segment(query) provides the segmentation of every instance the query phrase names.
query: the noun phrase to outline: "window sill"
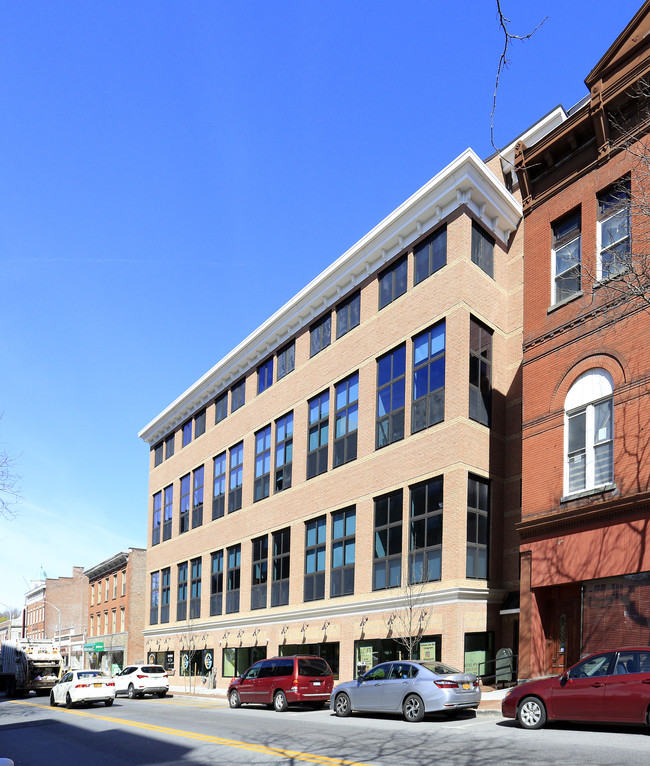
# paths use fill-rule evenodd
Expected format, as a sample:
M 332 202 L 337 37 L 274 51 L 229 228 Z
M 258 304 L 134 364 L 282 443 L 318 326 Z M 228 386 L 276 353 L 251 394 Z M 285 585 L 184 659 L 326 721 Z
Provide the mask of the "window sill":
M 564 299 L 550 306 L 547 310 L 547 315 L 564 306 L 580 298 L 584 295 L 584 291 L 579 291 Z
M 564 496 L 560 499 L 560 503 L 565 503 L 591 496 L 604 494 L 616 490 L 616 483 L 609 483 L 607 484 L 574 493 Z

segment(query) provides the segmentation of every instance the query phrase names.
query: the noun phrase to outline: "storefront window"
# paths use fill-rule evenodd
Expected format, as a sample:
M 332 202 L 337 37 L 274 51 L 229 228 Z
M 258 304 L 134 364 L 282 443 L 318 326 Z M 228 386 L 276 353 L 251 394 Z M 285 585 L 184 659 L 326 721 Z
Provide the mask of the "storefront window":
M 251 647 L 227 648 L 223 649 L 222 664 L 222 676 L 225 678 L 231 678 L 240 675 L 246 671 L 253 663 L 266 658 L 267 654 L 266 646 L 262 647 L 255 646 Z
M 339 650 L 340 646 L 338 642 L 327 642 L 319 644 L 288 644 L 280 646 L 278 652 L 279 656 L 306 655 L 321 657 L 329 664 L 335 678 L 339 678 Z
M 364 665 L 367 670 L 382 662 L 397 660 L 409 660 L 407 648 L 396 639 L 372 639 L 355 641 L 355 673 L 360 664 Z M 425 635 L 414 649 L 412 660 L 427 659 L 441 660 L 441 635 Z

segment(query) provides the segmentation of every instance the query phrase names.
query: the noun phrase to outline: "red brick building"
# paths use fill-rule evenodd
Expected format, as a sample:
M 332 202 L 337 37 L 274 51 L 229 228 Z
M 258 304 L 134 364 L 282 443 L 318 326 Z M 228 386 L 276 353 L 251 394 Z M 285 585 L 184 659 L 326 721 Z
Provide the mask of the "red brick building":
M 650 82 L 650 1 L 646 2 L 585 80 L 590 94 L 566 115 L 564 122 L 531 147 L 517 146 L 516 163 L 524 213 L 524 317 L 522 473 L 521 568 L 520 678 L 559 672 L 587 652 L 625 644 L 650 644 L 650 456 L 648 438 L 648 388 L 650 384 L 650 354 L 645 344 L 650 328 L 648 305 L 631 295 L 630 267 L 641 269 L 647 216 L 639 215 L 638 202 L 644 195 L 648 164 L 648 99 L 637 95 L 639 81 Z

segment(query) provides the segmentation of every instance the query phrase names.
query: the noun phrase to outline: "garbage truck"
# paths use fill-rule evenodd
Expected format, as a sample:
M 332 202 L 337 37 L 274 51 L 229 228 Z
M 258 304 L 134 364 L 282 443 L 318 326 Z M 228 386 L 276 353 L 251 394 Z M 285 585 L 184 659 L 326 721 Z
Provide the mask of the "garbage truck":
M 52 687 L 58 682 L 62 674 L 63 662 L 59 647 L 49 640 L 25 639 L 20 639 L 13 641 L 4 641 L 0 646 L 0 691 L 4 691 L 9 696 L 24 696 L 34 690 L 37 695 L 47 695 Z

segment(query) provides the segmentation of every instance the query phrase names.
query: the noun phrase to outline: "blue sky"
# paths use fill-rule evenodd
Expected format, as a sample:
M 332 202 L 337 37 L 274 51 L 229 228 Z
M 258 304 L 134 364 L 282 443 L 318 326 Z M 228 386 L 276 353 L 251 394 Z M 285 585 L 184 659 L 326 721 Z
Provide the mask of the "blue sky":
M 490 116 L 496 69 L 503 43 L 493 0 L 468 0 L 460 5 L 422 0 L 221 1 L 51 2 L 4 0 L 0 5 L 0 325 L 3 339 L 0 366 L 0 443 L 16 460 L 23 500 L 15 520 L 0 520 L 0 604 L 22 605 L 25 584 L 43 568 L 49 577 L 70 576 L 73 565 L 88 567 L 129 546 L 146 546 L 148 448 L 136 433 L 258 325 L 413 192 L 470 145 L 482 157 L 490 156 Z M 570 2 L 555 0 L 501 1 L 513 33 L 524 34 L 549 17 L 529 42 L 512 44 L 509 69 L 502 76 L 495 125 L 495 143 L 505 145 L 560 102 L 567 108 L 587 94 L 583 80 L 639 7 L 640 0 Z

